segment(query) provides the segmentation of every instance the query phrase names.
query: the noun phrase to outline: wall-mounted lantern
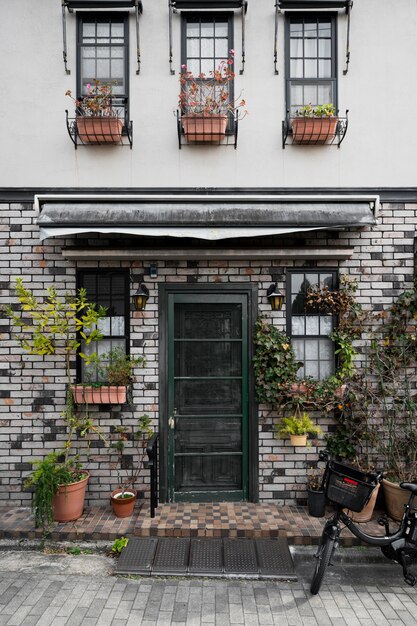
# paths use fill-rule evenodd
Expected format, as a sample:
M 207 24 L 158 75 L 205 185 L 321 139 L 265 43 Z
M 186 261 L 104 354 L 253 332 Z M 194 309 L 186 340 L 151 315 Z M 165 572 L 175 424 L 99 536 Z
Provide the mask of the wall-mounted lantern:
M 282 293 L 277 289 L 277 284 L 271 284 L 267 291 L 267 297 L 271 305 L 272 310 L 277 311 L 281 310 L 282 308 L 284 297 Z
M 147 301 L 149 297 L 149 290 L 144 283 L 141 283 L 136 293 L 132 297 L 135 310 L 140 311 L 145 310 Z

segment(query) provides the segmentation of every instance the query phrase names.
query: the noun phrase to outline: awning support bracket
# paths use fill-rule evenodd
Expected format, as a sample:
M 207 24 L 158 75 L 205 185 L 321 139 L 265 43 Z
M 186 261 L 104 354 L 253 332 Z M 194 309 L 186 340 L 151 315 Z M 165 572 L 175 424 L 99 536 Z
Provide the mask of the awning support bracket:
M 67 34 L 66 11 L 66 7 L 69 13 L 73 13 L 74 9 L 70 5 L 72 0 L 61 0 L 62 8 L 63 41 L 63 58 L 66 75 L 72 74 L 67 64 Z M 136 49 L 137 65 L 136 74 L 139 76 L 140 72 L 141 57 L 140 50 L 139 15 L 143 14 L 143 7 L 142 0 L 132 0 L 132 5 L 135 9 L 136 40 Z M 108 8 L 111 8 L 111 3 L 109 3 Z M 114 6 L 118 6 L 116 2 Z M 126 6 L 127 10 L 130 7 Z M 86 9 L 88 4 L 86 3 Z

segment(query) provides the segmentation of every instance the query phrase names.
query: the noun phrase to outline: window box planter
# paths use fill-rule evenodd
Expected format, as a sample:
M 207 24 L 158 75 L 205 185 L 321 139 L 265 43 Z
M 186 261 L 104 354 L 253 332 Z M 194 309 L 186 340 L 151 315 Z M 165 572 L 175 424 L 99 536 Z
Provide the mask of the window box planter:
M 95 116 L 81 116 L 76 119 L 77 134 L 82 143 L 95 144 L 120 144 L 122 139 L 123 121 L 117 117 Z
M 301 117 L 292 118 L 292 123 L 293 143 L 304 144 L 323 144 L 335 138 L 338 121 L 338 117 L 334 116 L 330 117 L 319 117 L 315 118 Z
M 80 404 L 125 404 L 127 397 L 127 386 L 116 386 L 104 385 L 97 387 L 78 385 L 73 385 L 71 388 L 75 403 Z
M 185 137 L 188 142 L 217 143 L 221 141 L 225 138 L 228 119 L 227 115 L 213 114 L 187 114 L 182 116 L 182 124 L 184 131 Z

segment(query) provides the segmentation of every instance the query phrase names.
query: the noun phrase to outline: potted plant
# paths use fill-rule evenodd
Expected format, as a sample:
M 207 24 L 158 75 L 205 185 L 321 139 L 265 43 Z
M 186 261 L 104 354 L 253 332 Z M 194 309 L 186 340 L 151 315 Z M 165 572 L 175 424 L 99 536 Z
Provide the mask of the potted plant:
M 307 435 L 309 434 L 317 436 L 321 433 L 321 428 L 313 423 L 307 412 L 303 412 L 297 411 L 295 414 L 290 416 L 281 418 L 280 423 L 275 426 L 275 430 L 277 435 L 282 438 L 289 436 L 291 441 L 291 445 L 302 447 L 307 445 Z
M 71 379 L 71 365 L 77 354 L 88 364 L 95 354 L 88 356 L 79 351 L 80 345 L 78 334 L 81 330 L 86 336 L 86 345 L 100 339 L 101 335 L 97 329 L 100 320 L 104 318 L 106 310 L 87 301 L 85 289 L 80 289 L 76 296 L 68 294 L 63 298 L 59 297 L 55 288 L 49 287 L 43 300 L 39 300 L 24 285 L 20 277 L 16 281 L 16 290 L 20 307 L 18 313 L 8 306 L 7 311 L 13 324 L 19 330 L 17 338 L 21 346 L 28 354 L 42 357 L 59 354 L 63 355 L 67 376 L 67 396 L 65 408 L 61 415 L 66 425 L 67 435 L 63 448 L 49 453 L 43 460 L 33 462 L 34 470 L 25 482 L 25 486 L 34 488 L 33 504 L 36 525 L 46 528 L 52 521 L 68 521 L 76 519 L 82 514 L 85 494 L 89 473 L 81 467 L 79 456 L 75 451 L 75 437 L 77 433 L 82 437 L 93 433 L 104 440 L 97 424 L 86 414 L 78 415 L 74 408 L 72 396 L 69 390 Z
M 296 115 L 291 122 L 293 138 L 293 142 L 304 144 L 308 143 L 319 144 L 323 144 L 328 140 L 334 138 L 337 128 L 338 118 L 335 114 L 335 108 L 333 104 L 329 103 L 328 104 L 318 105 L 314 107 L 310 104 L 305 105 L 296 111 Z
M 114 98 L 113 93 L 113 85 L 110 83 L 103 83 L 98 80 L 94 80 L 94 85 L 87 84 L 87 94 L 81 98 L 75 100 L 70 89 L 64 93 L 74 101 L 76 109 L 76 123 L 77 133 L 82 143 L 97 144 L 116 144 L 121 143 L 121 139 L 123 127 L 123 120 L 119 118 L 117 109 L 113 105 Z
M 77 384 L 71 387 L 74 399 L 77 404 L 122 404 L 126 402 L 128 388 L 133 380 L 133 373 L 135 367 L 143 366 L 146 362 L 145 357 L 134 357 L 125 353 L 121 348 L 115 348 L 108 353 L 101 355 L 94 360 L 90 358 L 90 363 L 87 367 L 87 378 L 91 378 L 94 376 L 100 380 L 93 383 Z
M 320 518 L 325 516 L 325 506 L 326 500 L 323 481 L 324 479 L 324 469 L 315 467 L 308 469 L 307 474 L 308 512 L 310 516 Z
M 135 485 L 141 470 L 148 440 L 153 435 L 153 430 L 150 424 L 152 419 L 146 414 L 140 416 L 137 422 L 137 427 L 130 429 L 125 426 L 121 426 L 116 429 L 118 439 L 110 444 L 118 453 L 117 469 L 119 481 L 119 487 L 111 493 L 111 502 L 114 514 L 118 517 L 127 517 L 132 515 L 136 501 L 137 491 Z M 136 471 L 124 481 L 121 480 L 121 472 L 123 465 L 124 451 L 129 438 L 136 445 L 137 455 Z
M 230 113 L 236 118 L 246 104 L 244 100 L 239 98 L 235 100 L 231 99 L 231 89 L 235 74 L 232 68 L 234 61 L 234 51 L 230 50 L 230 59 L 221 61 L 216 70 L 210 72 L 209 76 L 202 73 L 196 77 L 187 69 L 186 65 L 182 65 L 180 77 L 181 91 L 179 95 L 179 106 L 182 112 L 182 125 L 186 139 L 191 143 L 199 142 L 206 143 L 219 143 L 225 136 Z

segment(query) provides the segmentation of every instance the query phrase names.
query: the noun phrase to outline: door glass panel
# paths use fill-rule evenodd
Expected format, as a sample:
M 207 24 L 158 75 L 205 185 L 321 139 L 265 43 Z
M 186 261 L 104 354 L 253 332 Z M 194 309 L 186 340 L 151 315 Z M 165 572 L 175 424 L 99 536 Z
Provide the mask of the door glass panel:
M 241 420 L 232 418 L 226 419 L 210 418 L 206 419 L 190 418 L 177 418 L 175 440 L 177 453 L 196 453 L 239 452 L 241 449 Z
M 181 315 L 175 315 L 175 338 L 192 339 L 237 339 L 241 338 L 242 331 L 241 324 L 241 315 L 242 309 L 241 305 L 237 305 L 233 308 L 229 305 L 219 305 L 207 303 L 208 304 L 181 304 Z
M 207 380 L 198 380 L 177 380 L 175 383 L 175 406 L 178 413 L 182 415 L 199 414 L 214 414 L 217 412 L 221 412 L 225 414 L 235 414 L 241 412 L 241 380 L 221 380 L 217 379 Z
M 219 342 L 215 341 L 189 342 L 186 341 L 177 343 L 175 353 L 175 376 L 183 377 L 222 376 L 241 376 L 241 346 L 240 342 Z

